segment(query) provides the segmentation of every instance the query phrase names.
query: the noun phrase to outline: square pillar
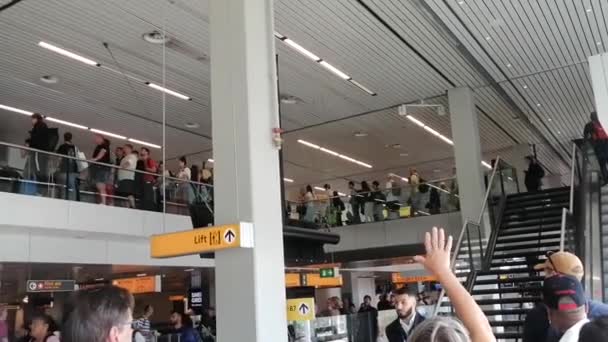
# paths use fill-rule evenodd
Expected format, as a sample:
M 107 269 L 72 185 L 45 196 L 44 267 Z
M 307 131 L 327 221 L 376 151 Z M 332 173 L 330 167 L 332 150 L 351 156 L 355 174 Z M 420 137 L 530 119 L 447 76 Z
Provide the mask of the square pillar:
M 277 96 L 272 0 L 210 0 L 211 82 L 212 127 L 214 168 L 215 225 L 240 222 L 253 222 L 255 248 L 249 249 L 234 249 L 217 252 L 215 256 L 216 301 L 218 342 L 246 341 L 257 342 L 284 341 L 287 337 L 281 202 L 278 152 L 272 141 L 272 129 L 279 126 Z
M 480 142 L 478 120 L 473 93 L 470 88 L 453 88 L 448 91 L 452 138 L 454 145 L 454 151 L 460 200 L 461 212 L 463 223 L 467 221 L 477 222 L 482 207 L 485 194 L 484 178 Z M 483 226 L 488 236 L 490 227 L 485 223 Z
M 595 106 L 600 121 L 603 127 L 608 127 L 608 53 L 591 56 L 589 59 L 589 66 L 593 90 L 594 94 Z

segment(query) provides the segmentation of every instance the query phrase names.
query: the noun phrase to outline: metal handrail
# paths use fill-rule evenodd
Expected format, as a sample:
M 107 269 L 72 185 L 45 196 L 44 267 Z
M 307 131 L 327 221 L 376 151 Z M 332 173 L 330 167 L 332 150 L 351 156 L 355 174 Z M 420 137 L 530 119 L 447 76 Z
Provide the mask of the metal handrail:
M 481 222 L 485 211 L 487 207 L 487 202 L 489 198 L 492 189 L 493 181 L 499 167 L 501 159 L 499 155 L 497 158 L 489 180 L 481 210 L 477 223 L 467 219 L 463 225 L 461 230 L 456 244 L 454 250 L 450 264 L 450 268 L 453 272 L 456 260 L 459 254 L 462 247 L 462 243 L 465 232 L 469 224 L 474 224 L 481 227 Z M 434 316 L 438 313 L 445 295 L 445 289 L 442 289 L 435 307 L 433 315 Z M 483 255 L 481 255 L 481 259 L 483 260 Z M 469 266 L 474 267 L 474 264 Z M 471 248 L 469 245 L 469 249 Z
M 571 169 L 570 190 L 569 209 L 570 213 L 573 213 L 574 205 L 574 192 L 575 172 L 575 168 L 577 151 L 578 149 L 576 143 L 573 143 L 572 150 L 572 158 Z
M 123 168 L 113 164 L 109 164 L 91 160 L 60 154 L 54 152 L 46 151 L 24 146 L 10 143 L 2 141 L 0 141 L 0 147 L 3 146 L 32 152 L 60 158 L 70 159 L 75 161 L 79 161 L 104 167 L 119 170 L 123 170 L 143 174 L 151 175 L 156 177 L 163 176 L 156 173 L 150 173 L 152 172 Z M 181 179 L 169 176 L 165 176 L 165 179 L 177 182 L 190 183 L 207 187 L 213 187 L 213 185 L 189 180 L 188 181 Z

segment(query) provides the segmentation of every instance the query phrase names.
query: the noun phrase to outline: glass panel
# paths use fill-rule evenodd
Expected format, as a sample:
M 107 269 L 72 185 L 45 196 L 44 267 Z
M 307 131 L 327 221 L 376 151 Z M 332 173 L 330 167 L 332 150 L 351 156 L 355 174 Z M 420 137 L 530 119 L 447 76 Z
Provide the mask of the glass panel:
M 361 342 L 376 341 L 378 335 L 382 336 L 386 325 L 381 324 L 385 321 L 389 323 L 395 319 L 395 310 L 388 310 L 380 312 L 374 311 L 369 312 L 327 317 L 319 317 L 310 321 L 288 321 L 288 327 L 289 341 L 308 342 Z
M 129 186 L 129 191 L 112 193 L 108 192 L 105 196 L 105 203 L 112 206 L 132 208 L 151 211 L 162 211 L 162 198 L 159 194 L 163 184 L 158 174 L 119 167 L 114 165 L 95 162 L 5 143 L 0 143 L 0 155 L 7 156 L 0 163 L 0 191 L 29 195 L 92 203 L 100 203 L 102 194 L 95 190 L 95 183 L 101 173 L 107 176 L 116 175 L 120 177 L 135 178 Z M 189 206 L 193 204 L 207 207 L 211 212 L 212 204 L 210 197 L 212 190 L 212 185 L 170 177 L 166 177 L 167 213 L 186 215 L 190 215 Z
M 398 186 L 396 182 L 388 182 L 382 185 L 373 186 L 368 191 L 365 187 L 352 189 L 350 194 L 344 194 L 333 197 L 333 191 L 325 191 L 316 188 L 309 192 L 301 191 L 298 201 L 287 201 L 288 225 L 316 228 L 322 228 L 374 222 L 419 216 L 426 216 L 453 212 L 459 210 L 458 192 L 455 178 L 447 178 L 422 183 L 417 186 L 406 185 Z

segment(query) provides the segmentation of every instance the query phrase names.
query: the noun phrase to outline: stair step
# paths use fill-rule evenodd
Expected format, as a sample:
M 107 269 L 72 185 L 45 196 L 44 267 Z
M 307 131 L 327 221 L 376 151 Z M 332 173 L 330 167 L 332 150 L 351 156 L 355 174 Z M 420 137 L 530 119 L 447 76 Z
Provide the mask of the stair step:
M 499 340 L 521 340 L 523 337 L 523 333 L 507 332 L 503 332 L 505 333 L 494 333 L 496 339 Z
M 502 246 L 496 246 L 494 250 L 495 252 L 502 251 L 509 251 L 525 249 L 532 249 L 536 248 L 549 247 L 559 249 L 560 242 L 558 241 L 552 241 L 550 242 L 542 242 L 540 243 L 536 242 L 525 244 L 521 244 Z
M 514 268 L 512 269 L 501 269 L 485 271 L 481 271 L 477 273 L 478 277 L 494 275 L 500 275 L 519 274 L 525 273 L 527 274 L 531 272 L 538 272 L 529 268 Z
M 561 216 L 562 210 L 563 212 L 563 207 L 554 207 L 552 208 L 542 208 L 543 210 L 533 212 L 529 212 L 521 210 L 522 209 L 514 211 L 509 214 L 503 214 L 503 222 L 516 221 L 517 218 L 529 220 L 536 218 L 549 217 L 554 217 Z
M 555 196 L 564 195 L 564 194 L 569 195 L 570 189 L 569 187 L 563 187 L 557 188 L 548 189 L 541 191 L 533 193 L 522 193 L 514 194 L 507 196 L 507 200 L 520 200 L 524 198 L 528 199 L 529 198 L 538 198 Z
M 539 282 L 539 286 L 526 286 L 526 288 L 515 287 L 507 288 L 485 289 L 474 289 L 471 291 L 471 295 L 486 295 L 495 294 L 518 293 L 539 293 L 543 290 Z
M 534 239 L 529 236 L 510 238 L 504 238 L 503 236 L 499 236 L 497 240 L 497 244 L 507 244 L 511 243 L 528 242 L 533 240 Z M 558 239 L 562 238 L 560 233 L 553 233 L 551 234 L 542 234 L 540 237 L 541 240 Z
M 495 255 L 493 256 L 492 260 L 502 260 L 506 259 L 519 258 L 544 256 L 549 250 L 542 250 L 538 251 L 517 252 L 513 253 L 507 253 Z
M 492 310 L 483 310 L 483 311 L 486 316 L 507 315 L 523 315 L 528 313 L 531 309 L 522 309 L 518 308 L 516 309 L 512 309 Z
M 543 259 L 539 258 L 534 258 L 536 259 L 530 260 L 531 263 L 528 262 L 528 260 L 522 260 L 506 262 L 495 262 L 491 263 L 490 267 L 492 268 L 505 267 L 510 267 L 525 266 L 529 268 L 530 268 L 539 263 L 543 262 L 544 258 Z
M 557 224 L 561 224 L 561 215 L 556 217 L 544 218 L 537 218 L 530 220 L 511 222 L 502 225 L 500 229 L 503 230 L 505 229 L 524 228 L 535 226 L 545 226 Z
M 530 296 L 528 297 L 509 298 L 489 299 L 477 299 L 475 300 L 478 305 L 484 305 L 505 304 L 511 304 L 532 303 L 536 303 L 541 301 L 541 296 Z
M 504 279 L 498 279 L 476 280 L 475 282 L 475 286 L 480 285 L 498 284 L 511 283 L 522 283 L 535 282 L 539 282 L 544 280 L 544 276 L 529 276 L 527 277 L 510 278 Z
M 561 221 L 559 224 L 545 225 L 538 227 L 531 227 L 513 228 L 505 229 L 501 228 L 498 234 L 500 240 L 500 237 L 509 236 L 523 235 L 528 234 L 552 232 L 561 231 Z
M 560 202 L 552 202 L 554 201 L 546 202 L 541 202 L 534 204 L 523 206 L 518 206 L 514 205 L 510 206 L 504 211 L 503 216 L 508 216 L 516 214 L 530 214 L 538 212 L 542 212 L 546 210 L 552 210 L 556 209 L 561 211 L 565 207 L 569 206 L 569 201 L 565 200 Z
M 493 327 L 518 327 L 523 326 L 523 321 L 508 320 L 504 321 L 505 320 L 501 321 L 489 321 L 490 325 Z

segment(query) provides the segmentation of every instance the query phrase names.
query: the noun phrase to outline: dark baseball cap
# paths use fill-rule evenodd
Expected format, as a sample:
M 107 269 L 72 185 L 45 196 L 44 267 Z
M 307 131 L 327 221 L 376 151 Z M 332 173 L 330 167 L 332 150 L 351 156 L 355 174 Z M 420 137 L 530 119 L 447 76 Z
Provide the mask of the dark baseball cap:
M 583 287 L 580 281 L 576 277 L 559 274 L 554 276 L 549 277 L 544 280 L 543 289 L 543 302 L 551 309 L 561 311 L 569 311 L 577 309 L 586 304 L 586 298 Z M 563 298 L 567 298 L 572 299 L 564 303 L 561 302 Z

